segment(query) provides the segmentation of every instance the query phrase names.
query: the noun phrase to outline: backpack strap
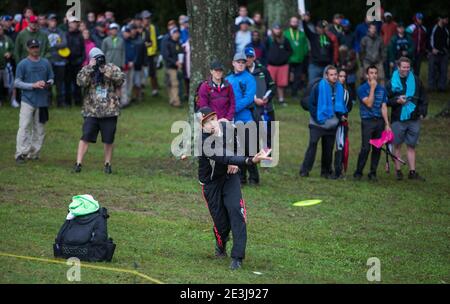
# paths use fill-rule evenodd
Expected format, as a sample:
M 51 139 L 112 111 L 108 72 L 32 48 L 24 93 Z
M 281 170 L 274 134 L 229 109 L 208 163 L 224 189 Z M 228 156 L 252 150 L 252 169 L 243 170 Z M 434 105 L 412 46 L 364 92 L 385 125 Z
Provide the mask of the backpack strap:
M 57 244 L 61 244 L 62 237 L 67 229 L 70 225 L 70 220 L 66 220 L 60 230 L 55 240 L 56 245 Z

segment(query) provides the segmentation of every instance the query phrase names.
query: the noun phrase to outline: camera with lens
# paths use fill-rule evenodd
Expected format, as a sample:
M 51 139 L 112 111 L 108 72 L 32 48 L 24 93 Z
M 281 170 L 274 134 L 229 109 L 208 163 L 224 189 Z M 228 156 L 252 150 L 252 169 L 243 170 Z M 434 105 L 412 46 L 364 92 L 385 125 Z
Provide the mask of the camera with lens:
M 94 69 L 98 69 L 104 67 L 106 63 L 106 60 L 104 55 L 100 55 L 95 57 L 94 57 L 96 61 L 96 66 L 95 64 Z

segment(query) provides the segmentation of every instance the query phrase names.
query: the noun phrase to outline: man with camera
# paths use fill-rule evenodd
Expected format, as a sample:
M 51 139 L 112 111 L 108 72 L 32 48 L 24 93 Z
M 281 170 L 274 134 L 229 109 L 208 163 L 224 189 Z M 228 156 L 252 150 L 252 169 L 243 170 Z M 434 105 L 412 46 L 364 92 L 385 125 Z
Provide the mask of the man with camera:
M 45 134 L 44 125 L 48 118 L 48 108 L 49 104 L 48 95 L 48 90 L 54 81 L 54 76 L 51 65 L 47 59 L 40 57 L 40 42 L 36 39 L 31 39 L 26 42 L 28 52 L 28 56 L 19 62 L 16 71 L 15 87 L 22 90 L 19 123 L 19 127 L 17 135 L 15 159 L 17 164 L 23 164 L 28 159 L 37 160 L 44 140 Z
M 105 55 L 99 48 L 93 48 L 89 53 L 90 62 L 77 74 L 77 84 L 84 89 L 84 100 L 82 110 L 82 114 L 84 118 L 84 123 L 82 129 L 82 136 L 79 143 L 77 155 L 77 160 L 73 171 L 77 173 L 81 172 L 82 161 L 90 143 L 95 143 L 97 139 L 98 133 L 100 130 L 104 147 L 104 152 L 105 160 L 104 171 L 107 175 L 112 173 L 111 162 L 114 139 L 116 130 L 117 120 L 120 110 L 120 90 L 125 78 L 124 74 L 119 67 L 111 63 L 106 64 Z

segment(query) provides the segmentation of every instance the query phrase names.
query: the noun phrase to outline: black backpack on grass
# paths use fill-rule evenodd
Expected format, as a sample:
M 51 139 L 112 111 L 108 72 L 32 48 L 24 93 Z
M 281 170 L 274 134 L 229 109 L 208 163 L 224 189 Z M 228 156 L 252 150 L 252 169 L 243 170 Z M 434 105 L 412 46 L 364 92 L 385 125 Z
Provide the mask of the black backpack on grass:
M 97 211 L 87 215 L 75 217 L 74 219 L 65 221 L 56 238 L 53 246 L 54 252 L 54 256 L 58 258 L 67 258 L 76 257 L 83 261 L 95 262 L 106 261 L 111 261 L 116 247 L 111 238 L 108 238 L 107 223 L 108 214 L 107 209 L 102 207 Z

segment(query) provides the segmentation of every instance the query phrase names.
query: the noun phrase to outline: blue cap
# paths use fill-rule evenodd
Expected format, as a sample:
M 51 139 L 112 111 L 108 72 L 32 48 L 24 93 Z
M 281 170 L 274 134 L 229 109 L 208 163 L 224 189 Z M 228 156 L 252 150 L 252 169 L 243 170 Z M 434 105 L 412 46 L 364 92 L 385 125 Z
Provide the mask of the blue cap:
M 255 57 L 255 51 L 253 47 L 246 47 L 244 52 L 245 52 L 246 57 Z
M 2 20 L 5 21 L 9 21 L 13 20 L 12 16 L 6 15 L 4 16 L 2 16 Z
M 419 12 L 420 13 L 416 13 L 415 18 L 416 16 L 416 19 L 422 20 L 424 18 L 423 14 Z
M 350 26 L 351 23 L 350 22 L 348 19 L 342 19 L 341 21 L 341 25 L 345 27 Z

